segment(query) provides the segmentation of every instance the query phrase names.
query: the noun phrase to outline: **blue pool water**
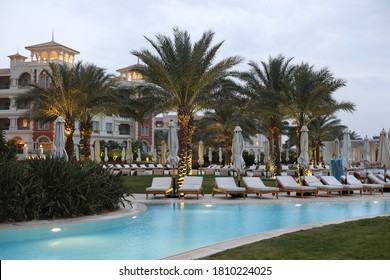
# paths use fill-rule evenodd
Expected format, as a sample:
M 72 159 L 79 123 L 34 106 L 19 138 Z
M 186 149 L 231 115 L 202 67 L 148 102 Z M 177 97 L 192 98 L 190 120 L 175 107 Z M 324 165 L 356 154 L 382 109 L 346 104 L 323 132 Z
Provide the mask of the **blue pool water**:
M 166 204 L 152 204 L 147 206 L 147 210 L 134 216 L 125 217 L 108 220 L 82 223 L 57 225 L 62 230 L 57 232 L 51 231 L 53 227 L 38 227 L 16 230 L 0 230 L 0 259 L 4 260 L 21 259 L 63 259 L 67 260 L 144 259 L 157 259 L 215 243 L 239 237 L 287 227 L 317 222 L 334 220 L 338 219 L 390 213 L 390 200 L 381 200 L 374 202 L 325 202 L 294 204 L 215 204 L 211 205 L 178 203 Z

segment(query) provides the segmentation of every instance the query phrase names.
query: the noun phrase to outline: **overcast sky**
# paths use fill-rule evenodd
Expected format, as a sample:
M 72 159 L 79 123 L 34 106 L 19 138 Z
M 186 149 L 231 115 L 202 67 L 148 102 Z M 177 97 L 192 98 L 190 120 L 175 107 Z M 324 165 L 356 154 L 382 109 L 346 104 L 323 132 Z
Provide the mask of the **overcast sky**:
M 9 60 L 8 56 L 17 52 L 28 57 L 29 53 L 24 47 L 51 41 L 53 29 L 55 41 L 81 52 L 77 59 L 94 63 L 114 74 L 119 69 L 137 63 L 137 59 L 129 51 L 150 47 L 143 36 L 152 38 L 159 33 L 171 36 L 173 26 L 190 32 L 193 41 L 198 40 L 204 31 L 211 30 L 215 32 L 214 44 L 224 41 L 219 53 L 218 58 L 239 55 L 246 60 L 237 69 L 246 70 L 248 61 L 267 61 L 269 56 L 283 55 L 288 58 L 294 57 L 293 63 L 306 62 L 314 66 L 316 70 L 326 67 L 338 78 L 344 78 L 348 85 L 334 94 L 337 99 L 351 101 L 356 104 L 357 110 L 354 114 L 341 113 L 337 115 L 343 123 L 362 137 L 379 135 L 381 128 L 390 129 L 390 0 L 353 0 L 349 1 L 335 0 L 298 0 L 294 1 L 278 0 L 208 0 L 186 1 L 171 0 L 147 1 L 120 0 L 100 1 L 95 0 L 37 1 L 18 0 L 10 1 L 0 0 L 0 25 L 2 29 L 0 49 L 0 68 L 9 68 Z

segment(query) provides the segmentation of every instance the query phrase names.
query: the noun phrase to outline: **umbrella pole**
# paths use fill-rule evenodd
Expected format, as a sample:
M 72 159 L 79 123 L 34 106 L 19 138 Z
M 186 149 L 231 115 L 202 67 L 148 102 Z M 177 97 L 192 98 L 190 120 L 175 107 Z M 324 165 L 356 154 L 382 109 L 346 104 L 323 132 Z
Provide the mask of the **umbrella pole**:
M 386 182 L 387 166 L 385 164 L 384 167 L 384 182 Z

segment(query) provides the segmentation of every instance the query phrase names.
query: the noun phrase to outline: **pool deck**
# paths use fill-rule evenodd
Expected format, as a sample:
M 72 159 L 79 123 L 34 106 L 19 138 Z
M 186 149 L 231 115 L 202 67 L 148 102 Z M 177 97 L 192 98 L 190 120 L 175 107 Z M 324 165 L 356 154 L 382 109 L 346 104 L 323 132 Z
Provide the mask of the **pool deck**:
M 154 197 L 150 195 L 148 200 L 144 194 L 136 194 L 131 199 L 133 203 L 133 208 L 127 207 L 111 213 L 71 219 L 67 219 L 38 221 L 20 222 L 4 224 L 0 224 L 0 230 L 5 229 L 22 229 L 28 227 L 45 226 L 67 223 L 73 223 L 105 219 L 110 219 L 127 215 L 134 215 L 145 210 L 148 204 L 159 203 L 184 203 L 213 204 L 222 203 L 226 204 L 230 203 L 255 204 L 297 203 L 328 202 L 355 201 L 377 201 L 390 199 L 390 192 L 385 192 L 382 196 L 379 192 L 375 192 L 371 195 L 367 193 L 347 195 L 340 196 L 336 195 L 327 196 L 319 194 L 317 198 L 313 197 L 299 197 L 294 194 L 290 196 L 282 192 L 277 199 L 270 194 L 263 195 L 263 198 L 258 198 L 253 194 L 249 194 L 247 198 L 237 197 L 226 199 L 223 194 L 218 194 L 213 197 L 209 194 L 202 196 L 197 200 L 195 195 L 189 195 L 185 198 L 169 198 L 164 199 L 162 195 Z M 164 258 L 166 260 L 186 260 L 197 259 L 233 248 L 296 231 L 310 229 L 331 224 L 335 224 L 367 218 L 375 216 L 365 216 L 346 219 L 342 219 L 331 221 L 298 226 L 275 230 L 234 239 L 207 246 Z M 390 214 L 385 214 L 384 216 L 390 216 Z

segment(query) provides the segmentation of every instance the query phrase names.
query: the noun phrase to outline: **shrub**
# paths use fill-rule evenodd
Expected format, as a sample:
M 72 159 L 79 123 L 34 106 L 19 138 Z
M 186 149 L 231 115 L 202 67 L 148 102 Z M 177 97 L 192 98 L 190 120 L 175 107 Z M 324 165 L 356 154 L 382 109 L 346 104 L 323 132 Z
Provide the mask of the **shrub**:
M 130 195 L 123 179 L 120 174 L 114 175 L 99 165 L 90 161 L 80 162 L 73 159 L 66 161 L 64 159 L 47 157 L 46 159 L 42 158 L 31 159 L 23 162 L 14 161 L 2 164 L 1 168 L 0 209 L 0 221 L 61 218 L 95 214 L 116 209 L 121 204 L 132 203 L 124 197 Z

